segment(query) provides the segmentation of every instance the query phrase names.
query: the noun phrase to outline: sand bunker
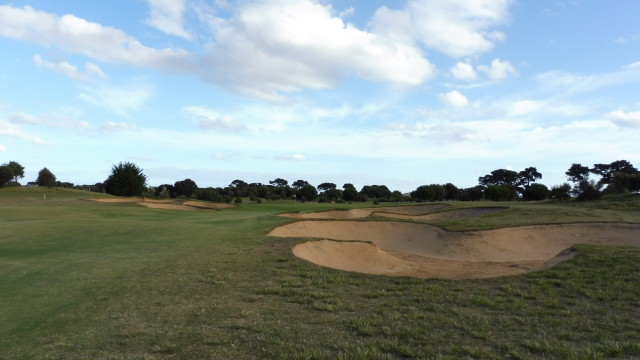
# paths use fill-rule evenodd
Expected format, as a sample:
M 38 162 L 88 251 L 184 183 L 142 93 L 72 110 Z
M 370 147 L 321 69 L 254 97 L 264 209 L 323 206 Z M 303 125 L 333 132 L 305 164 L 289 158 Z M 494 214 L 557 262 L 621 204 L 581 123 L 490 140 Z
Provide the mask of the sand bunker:
M 361 219 L 375 215 L 379 215 L 391 217 L 404 217 L 421 216 L 448 208 L 449 204 L 427 204 L 425 205 L 417 205 L 393 207 L 383 207 L 341 210 L 335 210 L 307 213 L 286 213 L 280 214 L 280 216 L 298 219 Z
M 185 211 L 216 210 L 217 210 L 235 207 L 235 205 L 229 204 L 192 201 L 185 201 L 169 199 L 160 200 L 152 199 L 146 199 L 139 197 L 125 197 L 121 198 L 91 199 L 86 199 L 92 201 L 108 203 L 135 203 L 138 205 L 156 209 L 163 209 Z
M 268 236 L 285 237 L 299 237 L 323 239 L 298 245 L 294 249 L 294 255 L 320 265 L 350 271 L 378 274 L 447 278 L 482 278 L 505 275 L 516 275 L 535 269 L 546 268 L 572 256 L 568 249 L 575 244 L 582 243 L 605 245 L 621 245 L 640 246 L 640 224 L 579 224 L 532 226 L 484 231 L 462 232 L 448 232 L 436 227 L 425 224 L 379 221 L 372 222 L 354 221 L 300 221 L 274 229 Z M 371 263 L 366 262 L 367 257 L 371 259 Z
M 410 215 L 397 213 L 379 212 L 374 213 L 377 216 L 391 218 L 413 220 L 421 221 L 432 220 L 449 219 L 466 217 L 477 216 L 503 211 L 509 208 L 505 207 L 486 207 L 482 208 L 478 208 L 458 209 L 429 214 L 417 215 Z

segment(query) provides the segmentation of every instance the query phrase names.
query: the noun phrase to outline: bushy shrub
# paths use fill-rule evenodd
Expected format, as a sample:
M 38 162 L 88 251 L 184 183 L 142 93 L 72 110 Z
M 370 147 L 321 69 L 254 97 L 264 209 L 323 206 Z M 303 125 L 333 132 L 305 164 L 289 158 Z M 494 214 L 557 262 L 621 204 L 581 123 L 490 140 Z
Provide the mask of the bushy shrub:
M 565 183 L 561 185 L 556 185 L 552 187 L 549 193 L 549 197 L 552 199 L 561 200 L 567 200 L 571 198 L 570 192 L 571 190 L 570 184 Z
M 512 192 L 508 187 L 504 186 L 490 186 L 484 191 L 484 195 L 486 199 L 493 201 L 508 201 L 512 200 Z
M 118 196 L 140 196 L 146 189 L 146 175 L 143 174 L 141 169 L 134 164 L 129 162 L 122 162 L 117 165 L 113 165 L 111 174 L 104 183 L 105 191 L 110 194 Z
M 523 194 L 523 200 L 528 201 L 537 201 L 546 199 L 548 195 L 549 191 L 545 185 L 541 184 L 536 184 L 534 183 L 524 189 Z

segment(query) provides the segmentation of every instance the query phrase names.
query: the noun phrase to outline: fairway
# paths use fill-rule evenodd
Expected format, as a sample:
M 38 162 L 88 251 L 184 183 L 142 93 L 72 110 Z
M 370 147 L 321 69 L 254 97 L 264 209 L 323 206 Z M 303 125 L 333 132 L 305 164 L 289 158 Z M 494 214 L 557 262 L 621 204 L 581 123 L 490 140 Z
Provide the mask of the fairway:
M 519 275 L 459 280 L 377 275 L 343 271 L 320 266 L 294 256 L 292 249 L 310 240 L 303 236 L 272 237 L 266 234 L 294 222 L 333 224 L 330 230 L 349 225 L 367 227 L 374 234 L 392 225 L 458 234 L 462 231 L 495 234 L 555 226 L 574 229 L 597 223 L 604 232 L 618 226 L 636 230 L 640 223 L 640 198 L 636 195 L 619 196 L 582 204 L 573 202 L 443 203 L 421 204 L 422 210 L 399 219 L 397 207 L 366 204 L 332 204 L 268 201 L 221 208 L 207 203 L 171 203 L 197 209 L 190 211 L 143 206 L 135 202 L 102 202 L 85 200 L 101 196 L 83 191 L 40 188 L 4 188 L 0 190 L 0 358 L 13 359 L 264 359 L 347 359 L 460 358 L 503 359 L 631 358 L 640 356 L 640 248 L 633 246 L 602 246 L 572 240 L 557 248 L 573 247 L 575 256 L 550 268 L 532 272 L 515 267 Z M 367 246 L 354 252 L 359 257 L 375 252 L 372 243 L 360 242 Z M 380 262 L 387 265 L 394 259 L 380 258 Z M 409 260 L 403 259 L 397 266 L 408 266 Z M 444 215 L 452 210 L 464 216 Z M 432 216 L 423 216 L 429 206 Z M 343 220 L 330 220 L 339 214 Z

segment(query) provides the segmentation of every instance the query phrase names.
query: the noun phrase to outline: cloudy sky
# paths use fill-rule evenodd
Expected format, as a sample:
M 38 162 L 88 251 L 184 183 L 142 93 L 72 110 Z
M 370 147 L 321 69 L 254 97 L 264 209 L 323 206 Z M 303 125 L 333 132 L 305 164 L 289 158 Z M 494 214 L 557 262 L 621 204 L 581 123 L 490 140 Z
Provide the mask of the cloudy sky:
M 320 183 L 385 184 L 394 190 L 409 191 L 423 184 L 452 182 L 460 187 L 476 186 L 478 177 L 500 167 L 518 171 L 533 165 L 543 174 L 542 182 L 549 186 L 565 182 L 564 173 L 573 162 L 589 166 L 624 159 L 640 167 L 640 2 L 636 0 L 595 1 L 453 0 L 356 1 L 352 0 L 120 0 L 103 1 L 65 0 L 3 1 L 0 12 L 0 162 L 17 161 L 27 168 L 24 182 L 35 180 L 40 169 L 47 166 L 60 180 L 87 185 L 105 180 L 113 164 L 130 160 L 145 170 L 151 186 L 191 178 L 200 186 L 225 186 L 235 179 L 265 183 L 278 177 Z

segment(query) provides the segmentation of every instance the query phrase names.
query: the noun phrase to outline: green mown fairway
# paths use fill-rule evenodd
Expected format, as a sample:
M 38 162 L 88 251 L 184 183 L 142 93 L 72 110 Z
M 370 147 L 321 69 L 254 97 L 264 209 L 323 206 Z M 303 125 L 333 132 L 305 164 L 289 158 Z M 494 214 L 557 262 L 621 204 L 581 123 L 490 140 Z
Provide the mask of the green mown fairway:
M 405 358 L 556 359 L 599 359 L 640 357 L 640 248 L 577 245 L 578 256 L 551 269 L 516 277 L 456 281 L 363 275 L 322 268 L 293 257 L 291 247 L 302 239 L 278 239 L 265 236 L 272 228 L 293 220 L 276 216 L 280 212 L 347 208 L 361 205 L 278 202 L 247 204 L 229 210 L 188 212 L 147 208 L 133 204 L 99 203 L 82 199 L 101 195 L 78 191 L 52 189 L 0 188 L 0 359 L 401 359 Z M 481 229 L 534 224 L 573 222 L 640 222 L 640 198 L 628 195 L 582 204 L 500 202 L 510 210 L 467 219 L 443 220 L 432 223 L 453 230 Z M 452 206 L 497 206 L 493 203 L 457 203 Z

